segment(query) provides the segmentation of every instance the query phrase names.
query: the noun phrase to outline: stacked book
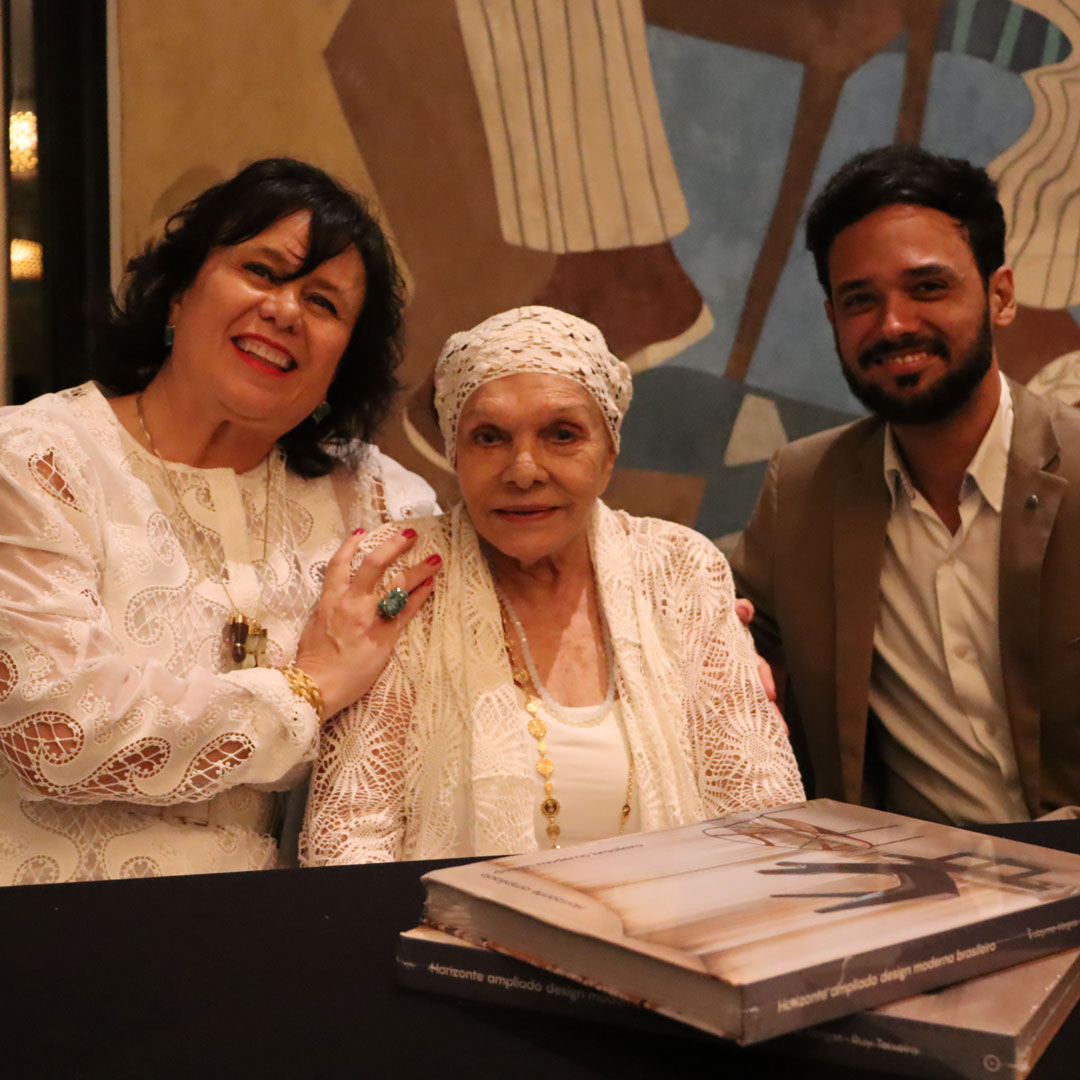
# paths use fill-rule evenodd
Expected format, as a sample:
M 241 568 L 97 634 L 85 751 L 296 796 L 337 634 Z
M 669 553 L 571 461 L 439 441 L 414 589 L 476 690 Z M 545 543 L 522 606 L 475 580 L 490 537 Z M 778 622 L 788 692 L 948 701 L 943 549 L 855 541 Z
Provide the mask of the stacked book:
M 769 1040 L 768 1048 L 921 1076 L 1024 1076 L 1080 994 L 1080 857 L 825 800 L 816 801 L 684 827 L 435 871 L 425 876 L 427 929 L 402 936 L 398 972 L 412 986 L 624 1022 L 674 1027 L 664 1016 L 745 1044 Z

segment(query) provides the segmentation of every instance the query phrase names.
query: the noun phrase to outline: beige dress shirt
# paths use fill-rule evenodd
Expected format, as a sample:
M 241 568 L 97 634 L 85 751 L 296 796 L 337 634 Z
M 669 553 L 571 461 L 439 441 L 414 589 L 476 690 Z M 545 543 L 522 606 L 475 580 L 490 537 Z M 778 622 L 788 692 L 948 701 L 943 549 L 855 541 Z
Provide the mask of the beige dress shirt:
M 1013 403 L 1005 379 L 995 416 L 969 466 L 960 489 L 960 528 L 953 536 L 909 478 L 890 428 L 886 433 L 883 474 L 892 499 L 881 580 L 869 701 L 882 726 L 878 748 L 887 773 L 887 807 L 901 812 L 917 808 L 920 798 L 933 805 L 945 819 L 960 824 L 1028 819 L 1004 699 L 998 617 L 998 575 L 1002 503 L 1013 424 Z

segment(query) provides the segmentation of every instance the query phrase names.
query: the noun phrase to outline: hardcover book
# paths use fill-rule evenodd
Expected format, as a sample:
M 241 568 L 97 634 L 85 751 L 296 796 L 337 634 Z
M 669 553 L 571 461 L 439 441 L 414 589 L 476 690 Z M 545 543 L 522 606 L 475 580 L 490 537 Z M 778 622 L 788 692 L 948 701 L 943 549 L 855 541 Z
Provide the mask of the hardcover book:
M 1052 1037 L 1080 999 L 1080 949 L 1071 949 L 785 1035 L 758 1045 L 757 1050 L 888 1072 L 928 1080 L 989 1080 L 998 1073 L 1015 1080 L 1025 1079 Z M 433 928 L 421 926 L 400 934 L 397 958 L 399 982 L 414 989 L 604 1023 L 676 1037 L 711 1037 L 621 998 L 594 990 L 494 950 L 483 948 Z
M 787 1035 L 764 1045 L 788 1055 L 808 1056 L 845 1065 L 885 1070 L 926 1080 L 993 1080 L 995 1076 L 1024 1080 L 1080 998 L 1080 949 L 1070 949 L 930 992 L 924 993 Z
M 719 1035 L 751 1043 L 1080 944 L 1080 856 L 826 800 L 815 801 L 671 829 L 433 871 L 425 876 L 425 922 L 602 990 L 616 993 Z

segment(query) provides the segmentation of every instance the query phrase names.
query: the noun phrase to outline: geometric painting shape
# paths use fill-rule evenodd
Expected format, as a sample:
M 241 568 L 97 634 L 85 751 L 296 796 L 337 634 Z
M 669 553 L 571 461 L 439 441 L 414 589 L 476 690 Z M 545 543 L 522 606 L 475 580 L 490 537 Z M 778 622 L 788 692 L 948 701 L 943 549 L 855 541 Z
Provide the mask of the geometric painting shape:
M 730 558 L 742 536 L 743 530 L 739 530 L 716 537 L 712 537 L 712 542 L 725 556 Z
M 603 500 L 614 509 L 620 509 L 635 515 L 661 518 L 691 527 L 697 518 L 706 483 L 706 477 L 689 474 L 680 474 L 663 471 L 628 468 L 616 468 Z
M 789 441 L 775 403 L 770 399 L 754 394 L 747 394 L 740 406 L 724 456 L 725 466 L 745 465 L 769 460 L 776 451 L 786 445 Z
M 1027 384 L 1027 388 L 1033 392 L 1044 396 L 1057 399 L 1070 406 L 1080 405 L 1080 351 L 1074 351 L 1059 357 L 1048 364 L 1035 374 Z

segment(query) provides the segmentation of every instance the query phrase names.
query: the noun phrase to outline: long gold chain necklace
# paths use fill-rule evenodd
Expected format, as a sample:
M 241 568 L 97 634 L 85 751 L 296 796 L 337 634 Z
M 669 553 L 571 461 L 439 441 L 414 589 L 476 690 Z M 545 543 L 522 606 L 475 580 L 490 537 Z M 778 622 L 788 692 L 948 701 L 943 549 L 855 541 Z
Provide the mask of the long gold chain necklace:
M 267 631 L 254 619 L 244 614 L 234 600 L 226 583 L 228 568 L 223 565 L 220 584 L 230 605 L 231 615 L 224 628 L 225 637 L 229 645 L 231 661 L 239 668 L 259 667 L 267 646 Z M 166 481 L 180 510 L 184 515 L 192 529 L 193 536 L 198 537 L 202 531 L 187 510 L 164 460 L 158 451 L 145 419 L 142 399 L 143 392 L 136 394 L 136 407 L 140 426 L 151 451 L 159 462 Z M 268 525 L 270 513 L 270 485 L 271 463 L 268 455 L 266 465 L 266 496 L 265 500 L 262 562 L 266 562 L 268 547 Z
M 545 831 L 552 843 L 553 850 L 561 847 L 558 841 L 561 831 L 557 819 L 562 806 L 555 796 L 553 781 L 554 765 L 547 752 L 547 727 L 540 713 L 541 697 L 546 704 L 552 700 L 537 676 L 522 624 L 505 594 L 496 586 L 500 606 L 505 646 L 514 684 L 522 691 L 526 699 L 525 709 L 529 717 L 528 730 L 536 741 L 539 756 L 536 767 L 544 782 L 544 797 L 540 809 L 548 823 Z M 618 834 L 622 834 L 630 814 L 634 779 L 633 752 L 628 748 L 628 775 L 625 799 L 620 811 Z M 614 692 L 614 677 L 612 651 L 605 628 L 605 653 L 607 661 L 608 693 L 600 710 L 605 711 L 612 705 Z M 521 649 L 522 660 L 517 659 L 512 643 L 511 622 Z M 555 712 L 563 712 L 557 706 Z

